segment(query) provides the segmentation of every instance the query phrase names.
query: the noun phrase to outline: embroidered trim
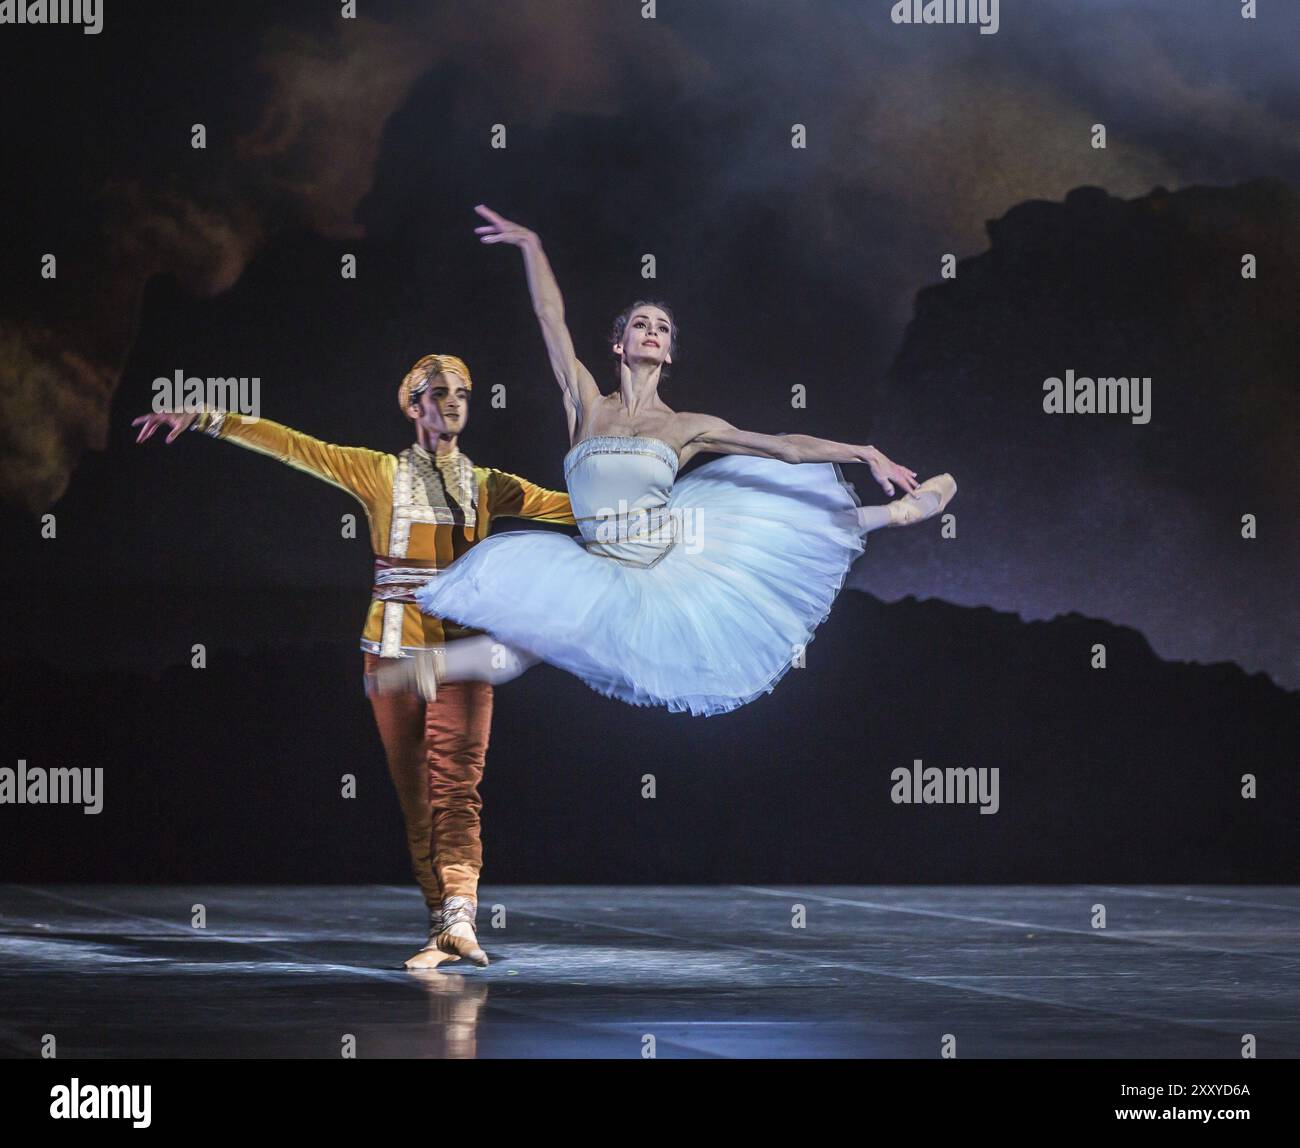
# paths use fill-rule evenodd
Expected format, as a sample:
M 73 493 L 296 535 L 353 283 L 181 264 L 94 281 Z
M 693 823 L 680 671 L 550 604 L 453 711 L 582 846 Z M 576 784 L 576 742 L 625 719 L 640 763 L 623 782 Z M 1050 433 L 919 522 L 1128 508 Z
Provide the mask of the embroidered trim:
M 472 528 L 476 523 L 477 487 L 472 463 L 457 450 L 449 456 L 434 456 L 417 442 L 407 452 L 412 470 L 411 492 L 413 505 L 431 508 L 437 522 L 444 524 L 463 524 Z
M 607 543 L 595 541 L 581 543 L 588 552 L 605 559 L 642 569 L 648 569 L 654 567 L 676 547 L 678 539 L 674 538 L 672 542 L 653 559 L 648 562 L 641 562 L 628 558 L 601 552 L 593 549 L 594 547 L 607 545 Z
M 429 649 L 445 652 L 445 646 L 431 647 L 420 647 L 402 646 L 398 647 L 399 652 L 393 655 L 383 655 L 380 643 L 363 638 L 360 643 L 360 650 L 380 656 L 412 657 Z
M 441 492 L 444 488 L 441 477 L 432 463 L 427 461 L 428 452 L 414 445 L 399 454 L 393 481 L 391 521 L 388 554 L 392 558 L 407 558 L 411 523 L 458 525 L 457 517 L 447 505 L 432 506 L 429 500 L 430 478 L 434 489 Z M 408 656 L 410 648 L 400 645 L 405 602 L 382 599 L 384 603 L 381 645 L 374 652 L 386 657 Z M 458 466 L 469 475 L 472 493 L 469 506 L 461 506 L 463 525 L 473 529 L 477 524 L 478 485 L 474 480 L 472 462 L 462 454 L 458 454 Z M 425 462 L 413 465 L 412 460 L 420 454 L 425 456 Z
M 431 577 L 437 575 L 440 571 L 435 568 L 421 567 L 389 567 L 377 572 L 375 578 L 375 585 L 403 584 L 421 585 Z
M 417 582 L 388 587 L 372 586 L 372 600 L 386 603 L 385 610 L 388 604 L 394 603 L 409 604 L 418 604 L 414 594 L 415 590 L 426 581 L 427 577 Z
M 680 468 L 680 457 L 672 446 L 665 441 L 651 436 L 629 435 L 595 435 L 578 442 L 566 455 L 564 461 L 564 473 L 567 480 L 573 468 L 591 454 L 613 453 L 650 455 L 661 460 L 675 473 Z

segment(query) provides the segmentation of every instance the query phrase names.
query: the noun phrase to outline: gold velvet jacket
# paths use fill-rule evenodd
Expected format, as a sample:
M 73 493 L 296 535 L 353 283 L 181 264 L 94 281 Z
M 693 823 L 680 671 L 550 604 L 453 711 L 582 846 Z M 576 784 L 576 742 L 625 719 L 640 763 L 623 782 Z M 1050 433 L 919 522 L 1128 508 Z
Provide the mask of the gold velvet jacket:
M 459 450 L 435 456 L 416 443 L 396 455 L 364 448 L 331 444 L 267 419 L 251 420 L 233 412 L 203 412 L 191 428 L 269 456 L 349 492 L 365 507 L 375 559 L 375 581 L 360 648 L 380 656 L 397 657 L 481 632 L 421 613 L 411 592 L 488 535 L 493 517 L 509 516 L 574 525 L 568 494 L 543 488 L 507 471 L 475 466 Z

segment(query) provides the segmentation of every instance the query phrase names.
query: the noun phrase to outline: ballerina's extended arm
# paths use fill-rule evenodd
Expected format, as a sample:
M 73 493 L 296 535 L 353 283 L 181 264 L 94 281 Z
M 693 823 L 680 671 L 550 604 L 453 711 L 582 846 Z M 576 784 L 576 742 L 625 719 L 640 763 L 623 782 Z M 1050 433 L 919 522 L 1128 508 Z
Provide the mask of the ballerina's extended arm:
M 504 218 L 483 205 L 477 205 L 474 210 L 489 223 L 474 229 L 484 243 L 507 243 L 520 248 L 523 254 L 529 290 L 555 376 L 561 388 L 571 441 L 588 405 L 600 397 L 600 391 L 588 369 L 577 359 L 571 337 L 565 322 L 563 297 L 537 234 Z
M 895 463 L 870 444 L 860 446 L 799 434 L 774 435 L 742 430 L 713 415 L 684 415 L 689 435 L 681 454 L 683 463 L 698 453 L 742 454 L 776 459 L 793 464 L 814 462 L 865 463 L 887 495 L 893 496 L 895 483 L 907 493 L 918 486 L 916 472 Z

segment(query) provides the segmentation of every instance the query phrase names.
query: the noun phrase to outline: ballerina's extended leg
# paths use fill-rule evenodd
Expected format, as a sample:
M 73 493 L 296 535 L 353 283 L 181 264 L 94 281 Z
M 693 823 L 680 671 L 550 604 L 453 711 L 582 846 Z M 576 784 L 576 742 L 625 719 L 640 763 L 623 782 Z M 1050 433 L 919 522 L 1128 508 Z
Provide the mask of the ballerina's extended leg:
M 447 681 L 480 680 L 496 685 L 512 680 L 540 660 L 529 652 L 500 642 L 487 634 L 450 642 L 445 650 L 427 650 L 380 666 L 367 680 L 367 689 L 378 694 L 414 693 L 428 700 L 436 700 L 437 683 Z
M 936 516 L 947 506 L 956 492 L 956 484 L 950 475 L 945 473 L 928 479 L 906 495 L 882 506 L 859 507 L 858 517 L 864 534 L 883 527 L 911 525 Z

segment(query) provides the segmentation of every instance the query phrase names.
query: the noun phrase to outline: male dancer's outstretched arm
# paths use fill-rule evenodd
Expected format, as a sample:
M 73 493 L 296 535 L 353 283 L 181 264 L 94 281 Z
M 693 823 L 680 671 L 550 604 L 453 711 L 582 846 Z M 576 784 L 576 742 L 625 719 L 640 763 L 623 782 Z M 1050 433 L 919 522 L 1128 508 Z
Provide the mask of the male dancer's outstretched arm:
M 349 492 L 369 509 L 377 499 L 387 495 L 391 478 L 391 456 L 368 448 L 332 444 L 268 419 L 249 420 L 235 412 L 161 412 L 134 419 L 132 425 L 141 427 L 136 443 L 147 441 L 164 425 L 170 428 L 165 440 L 169 444 L 189 428 L 269 456 Z M 514 517 L 573 526 L 574 521 L 567 493 L 542 487 L 514 473 L 486 467 L 491 516 Z
M 391 478 L 391 456 L 368 448 L 336 445 L 321 440 L 269 419 L 249 419 L 237 413 L 204 410 L 200 412 L 158 412 L 133 419 L 131 426 L 141 426 L 136 443 L 146 442 L 162 426 L 170 427 L 165 442 L 171 443 L 186 430 L 195 430 L 274 458 L 294 468 L 337 486 L 356 497 L 369 511 L 377 499 L 386 495 Z

